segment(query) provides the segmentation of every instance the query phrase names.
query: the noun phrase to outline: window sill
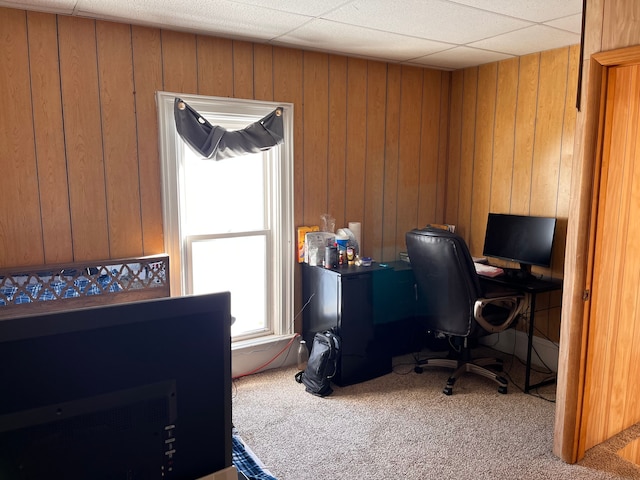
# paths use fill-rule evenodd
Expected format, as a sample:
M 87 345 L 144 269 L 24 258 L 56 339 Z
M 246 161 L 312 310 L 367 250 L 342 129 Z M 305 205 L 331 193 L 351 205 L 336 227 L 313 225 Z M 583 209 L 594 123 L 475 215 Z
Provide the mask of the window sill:
M 236 341 L 232 341 L 231 347 L 232 351 L 268 344 L 272 344 L 275 342 L 288 341 L 292 338 L 298 334 L 291 334 L 279 335 L 273 334 L 242 340 Z

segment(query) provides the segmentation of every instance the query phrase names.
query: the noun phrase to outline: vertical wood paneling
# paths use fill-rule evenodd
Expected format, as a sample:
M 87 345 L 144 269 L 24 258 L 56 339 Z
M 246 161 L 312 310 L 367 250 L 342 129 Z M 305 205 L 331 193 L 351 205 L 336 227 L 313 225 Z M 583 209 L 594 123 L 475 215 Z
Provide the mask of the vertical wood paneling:
M 528 215 L 530 211 L 531 189 L 531 173 L 533 157 L 533 149 L 536 124 L 536 110 L 538 94 L 539 74 L 539 54 L 533 54 L 520 58 L 520 72 L 518 84 L 518 99 L 517 103 L 514 157 L 517 162 L 517 166 L 514 170 L 514 175 L 512 189 L 511 213 Z
M 291 103 L 294 105 L 294 183 L 294 224 L 299 226 L 304 224 L 303 214 L 305 201 L 304 196 L 304 178 L 303 145 L 304 131 L 303 114 L 304 110 L 303 99 L 303 56 L 301 51 L 297 50 L 275 47 L 273 51 L 274 93 L 274 100 Z M 294 312 L 300 312 L 303 305 L 300 266 L 296 266 L 294 278 Z M 299 316 L 294 327 L 297 332 L 302 331 L 302 318 Z
M 132 256 L 143 250 L 141 216 L 137 146 L 132 56 L 131 29 L 129 25 L 100 22 L 96 23 L 103 146 L 110 249 L 110 254 L 116 258 Z
M 442 75 L 435 71 L 425 71 L 423 82 L 423 89 L 421 137 L 421 146 L 419 172 L 419 197 L 417 205 L 418 217 L 416 226 L 424 226 L 429 223 L 435 223 L 437 219 L 436 214 L 438 186 L 439 179 L 438 174 L 438 163 L 440 151 L 440 125 L 441 113 L 440 108 Z
M 605 51 L 633 45 L 640 45 L 640 3 L 633 0 L 609 0 L 604 3 L 604 17 L 606 21 L 602 22 L 602 42 L 600 50 Z
M 552 296 L 552 300 L 551 305 L 548 312 L 549 316 L 547 330 L 547 335 L 549 340 L 557 344 L 560 342 L 560 328 L 562 311 L 561 298 L 561 294 L 556 296 Z
M 449 130 L 447 165 L 446 200 L 445 214 L 444 221 L 451 224 L 459 226 L 459 206 L 460 184 L 461 160 L 462 131 L 464 78 L 464 70 L 454 71 L 451 77 L 450 113 L 449 118 L 450 123 Z
M 484 129 L 492 122 L 475 112 L 491 110 L 491 101 L 476 89 L 484 82 L 478 68 L 450 73 L 342 57 L 156 29 L 100 23 L 96 45 L 95 22 L 44 15 L 49 26 L 34 24 L 29 49 L 55 50 L 53 43 L 45 48 L 37 37 L 49 38 L 56 19 L 61 23 L 59 40 L 64 117 L 53 108 L 46 110 L 52 121 L 35 111 L 36 145 L 64 129 L 68 137 L 62 147 L 66 150 L 70 182 L 69 207 L 54 211 L 52 219 L 36 214 L 44 228 L 62 227 L 71 220 L 74 254 L 77 258 L 113 255 L 131 241 L 146 253 L 156 253 L 163 249 L 155 90 L 267 99 L 294 103 L 294 172 L 295 224 L 319 224 L 322 212 L 335 215 L 338 228 L 350 221 L 363 221 L 363 252 L 381 261 L 393 261 L 405 246 L 405 231 L 435 220 L 455 223 L 463 235 L 480 235 L 472 225 L 473 199 L 499 198 L 519 181 L 515 172 L 524 172 L 530 186 L 539 65 L 525 58 L 521 62 L 535 64 L 535 78 L 522 66 L 515 85 L 511 83 L 518 59 L 482 68 L 496 72 L 494 111 L 498 112 L 493 129 Z M 136 188 L 126 181 L 114 180 L 122 169 L 136 170 L 130 159 L 133 131 L 137 154 L 139 211 L 121 212 L 123 206 L 111 204 L 116 191 L 120 200 Z M 46 74 L 48 92 L 32 87 L 31 96 L 56 95 L 56 56 L 50 57 L 48 68 L 33 69 L 32 80 Z M 517 141 L 530 149 L 528 173 L 517 152 L 508 157 L 510 135 L 515 153 Z M 486 178 L 487 146 L 492 144 L 490 183 L 474 181 L 474 169 L 480 168 Z M 125 239 L 121 225 L 114 230 L 114 218 L 131 225 L 142 232 Z M 515 90 L 520 118 L 509 121 L 512 94 Z M 34 190 L 44 198 L 61 181 L 51 178 L 49 186 Z M 116 105 L 111 98 L 115 90 L 135 101 Z M 129 56 L 122 32 L 130 30 Z M 512 177 L 499 166 L 515 164 Z M 519 125 L 530 120 L 531 128 L 516 133 Z M 569 152 L 570 139 L 562 137 L 563 152 Z M 49 163 L 64 158 L 50 151 Z M 58 246 L 47 238 L 44 243 L 48 250 Z M 120 145 L 114 141 L 119 131 L 124 138 Z M 562 189 L 567 173 L 556 181 Z M 12 246 L 24 230 L 14 232 Z M 116 125 L 115 116 L 122 118 L 121 125 Z M 113 34 L 113 45 L 105 40 Z M 476 145 L 477 135 L 485 142 Z
M 104 163 L 102 147 L 102 137 L 96 44 L 95 21 L 70 17 L 59 16 L 58 21 L 60 45 L 61 90 L 63 107 L 67 158 L 74 253 L 74 260 L 78 261 L 110 257 L 108 228 Z
M 499 62 L 497 75 L 496 112 L 494 132 L 494 153 L 492 175 L 492 184 L 489 211 L 497 213 L 510 213 L 511 202 L 513 169 L 515 161 L 514 156 L 514 147 L 515 125 L 519 64 L 519 59 L 515 58 Z
M 344 207 L 345 223 L 351 221 L 362 221 L 364 214 L 364 190 L 367 132 L 367 60 L 349 58 L 347 64 L 347 141 L 345 175 L 345 203 Z
M 288 102 L 294 104 L 294 198 L 295 202 L 294 209 L 294 221 L 296 225 L 304 225 L 304 207 L 305 203 L 304 186 L 304 132 L 303 75 L 303 56 L 302 51 L 284 48 L 274 48 L 274 100 Z
M 59 263 L 73 261 L 73 253 L 65 149 L 60 92 L 60 78 L 56 16 L 32 12 L 27 12 L 29 36 L 29 54 L 31 77 L 31 94 L 33 101 L 33 109 L 39 192 L 42 224 L 45 263 Z
M 256 44 L 254 47 L 254 74 L 253 79 L 255 99 L 260 100 L 269 101 L 273 101 L 273 50 L 272 46 Z
M 168 30 L 161 30 L 162 52 L 163 90 L 179 93 L 197 93 L 198 89 L 197 60 L 196 49 L 196 35 Z
M 233 40 L 233 72 L 234 98 L 241 98 L 250 99 L 254 98 L 253 70 L 254 62 L 253 44 L 249 42 L 239 41 Z
M 228 39 L 222 39 L 198 34 L 197 39 L 198 93 L 202 95 L 226 97 L 233 97 L 233 42 Z
M 568 49 L 559 49 L 543 52 L 540 57 L 540 69 L 537 110 L 533 156 L 530 210 L 530 215 L 542 215 L 555 214 L 556 209 L 564 114 L 567 92 Z
M 482 254 L 488 212 L 540 215 L 558 218 L 552 267 L 548 269 L 533 267 L 536 273 L 561 277 L 563 273 L 567 219 L 569 212 L 568 192 L 571 182 L 571 161 L 575 131 L 575 100 L 579 51 L 577 45 L 454 72 L 451 76 L 451 91 L 447 169 L 447 203 L 444 222 L 457 225 L 457 230 L 467 241 L 474 256 Z M 560 295 L 542 295 L 537 302 L 536 325 L 542 335 L 554 340 L 559 340 L 559 321 Z
M 42 228 L 38 197 L 37 170 L 34 143 L 33 120 L 31 107 L 26 13 L 18 10 L 3 10 L 0 21 L 0 91 L 4 92 L 6 100 L 0 112 L 0 156 L 10 156 L 11 161 L 3 162 L 0 186 L 3 206 L 0 210 L 0 264 L 13 264 L 22 265 L 43 260 Z
M 160 29 L 132 26 L 132 37 L 136 123 L 138 155 L 143 241 L 143 254 L 148 255 L 164 252 L 164 243 L 163 238 L 160 169 L 158 146 L 158 120 L 156 111 L 155 92 L 162 89 L 162 58 Z
M 435 221 L 443 224 L 445 216 L 445 210 L 447 203 L 447 194 L 446 190 L 448 169 L 447 164 L 447 154 L 449 139 L 449 129 L 448 129 L 450 109 L 449 110 L 450 100 L 451 72 L 440 72 L 441 76 L 440 105 L 439 137 L 437 182 L 436 189 L 436 204 Z
M 396 234 L 396 246 L 406 246 L 405 239 L 406 232 L 419 225 L 416 206 L 419 198 L 419 186 L 416 181 L 419 177 L 419 164 L 421 140 L 420 136 L 421 130 L 421 122 L 415 120 L 420 118 L 422 101 L 423 73 L 421 69 L 402 66 L 401 71 L 400 114 L 398 180 L 398 204 Z M 398 250 L 393 258 L 397 259 Z
M 473 193 L 475 135 L 477 96 L 478 69 L 474 68 L 464 69 L 463 86 L 461 128 L 460 165 L 460 177 L 458 203 L 458 214 L 457 232 L 468 241 L 471 233 L 471 212 Z
M 555 245 L 566 245 L 568 220 L 570 213 L 569 205 L 570 201 L 570 194 L 576 125 L 576 115 L 575 100 L 577 93 L 577 87 L 579 56 L 579 46 L 572 46 L 569 52 L 569 64 L 567 74 L 567 93 L 565 101 L 560 163 L 557 198 L 556 215 L 559 220 L 554 241 Z M 564 267 L 565 248 L 554 248 L 552 255 L 552 270 L 557 272 Z M 559 338 L 559 320 L 556 324 L 550 324 L 550 333 L 554 333 L 553 338 Z
M 347 182 L 346 170 L 347 120 L 347 57 L 332 55 L 329 58 L 329 123 L 328 128 L 329 134 L 328 155 L 330 172 L 329 173 L 327 212 L 334 216 L 337 228 L 344 226 L 346 221 L 345 214 L 345 194 Z
M 379 62 L 368 62 L 368 69 L 366 129 L 367 130 L 366 161 L 364 181 L 365 195 L 363 219 L 356 219 L 364 224 L 362 235 L 362 247 L 367 255 L 378 259 L 382 258 L 382 227 L 384 188 L 385 114 L 387 65 Z
M 55 167 L 55 174 L 66 178 L 64 160 L 69 172 L 69 205 L 49 215 L 34 215 L 43 224 L 72 232 L 72 240 L 45 241 L 48 249 L 65 247 L 77 257 L 114 256 L 134 249 L 153 254 L 163 249 L 157 122 L 155 95 L 156 90 L 290 101 L 295 108 L 294 169 L 295 224 L 319 223 L 319 215 L 326 212 L 336 216 L 338 228 L 353 220 L 363 222 L 363 248 L 369 238 L 376 259 L 396 259 L 398 250 L 404 250 L 404 231 L 419 225 L 418 212 L 433 221 L 439 207 L 444 217 L 448 118 L 449 72 L 431 72 L 428 81 L 423 81 L 424 70 L 342 57 L 326 55 L 171 31 L 104 22 L 96 22 L 41 14 L 52 27 L 60 19 L 60 81 L 56 81 L 56 54 L 50 54 L 37 75 L 47 75 L 48 95 L 62 97 L 64 110 L 47 109 L 47 114 L 58 119 L 21 123 L 37 123 L 37 143 L 65 130 L 68 138 L 54 158 L 63 163 Z M 37 192 L 43 199 L 60 185 L 61 180 L 52 176 Z M 51 35 L 43 25 L 34 25 L 33 52 L 39 48 L 37 37 Z M 422 186 L 419 171 L 432 173 Z M 424 111 L 420 108 L 423 94 L 429 98 Z M 46 93 L 33 88 L 29 93 L 35 97 Z M 49 41 L 47 47 L 55 52 L 56 42 Z M 398 228 L 398 214 L 405 216 Z M 116 91 L 123 101 L 115 103 Z M 23 69 L 27 57 L 17 64 Z M 54 156 L 54 143 L 47 153 Z
M 384 187 L 383 220 L 383 228 L 382 232 L 383 242 L 382 261 L 393 261 L 396 257 L 396 232 L 398 205 L 398 164 L 400 133 L 400 107 L 401 69 L 400 65 L 389 65 L 387 75 L 386 129 Z
M 472 255 L 481 256 L 484 242 L 484 234 L 489 207 L 492 184 L 491 174 L 493 165 L 493 136 L 495 119 L 497 72 L 497 62 L 478 67 L 478 85 L 476 105 L 476 117 L 473 168 L 473 199 L 471 207 L 470 231 L 468 237 L 469 247 Z
M 561 161 L 558 186 L 558 198 L 557 211 L 558 217 L 567 218 L 569 213 L 569 202 L 571 178 L 571 167 L 574 151 L 574 143 L 576 127 L 576 115 L 575 100 L 577 92 L 577 85 L 579 61 L 579 46 L 572 46 L 569 51 L 569 62 L 567 74 L 567 92 L 565 100 L 563 127 L 561 150 Z M 554 264 L 557 257 L 554 254 Z
M 331 175 L 337 175 L 338 173 L 329 169 L 329 161 L 327 157 L 328 133 L 328 105 L 326 100 L 328 96 L 328 55 L 319 53 L 304 52 L 303 88 L 304 102 L 304 172 L 304 224 L 311 225 L 320 224 L 320 218 L 322 214 L 327 213 L 327 182 L 331 180 Z

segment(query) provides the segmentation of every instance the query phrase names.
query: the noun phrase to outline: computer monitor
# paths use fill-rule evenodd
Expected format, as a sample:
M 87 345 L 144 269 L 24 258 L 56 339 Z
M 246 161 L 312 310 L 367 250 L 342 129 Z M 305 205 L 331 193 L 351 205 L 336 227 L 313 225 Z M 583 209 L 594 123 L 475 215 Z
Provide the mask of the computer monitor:
M 129 479 L 196 479 L 232 466 L 230 293 L 204 295 L 158 299 L 0 320 L 0 476 L 1 480 L 28 479 L 100 480 Z
M 483 255 L 519 263 L 522 275 L 530 275 L 532 265 L 546 267 L 550 266 L 556 223 L 556 219 L 551 217 L 544 217 L 506 214 L 488 213 Z

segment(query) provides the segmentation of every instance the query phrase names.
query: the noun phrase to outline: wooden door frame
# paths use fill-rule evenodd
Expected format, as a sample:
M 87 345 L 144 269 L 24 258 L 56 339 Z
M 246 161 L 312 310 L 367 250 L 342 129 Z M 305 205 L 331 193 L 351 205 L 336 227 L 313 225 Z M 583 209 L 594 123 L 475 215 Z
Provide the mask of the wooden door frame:
M 586 97 L 582 103 L 585 107 L 584 122 L 578 122 L 573 164 L 574 168 L 570 197 L 570 215 L 565 258 L 563 304 L 561 327 L 553 452 L 567 463 L 575 463 L 585 454 L 580 439 L 585 437 L 581 434 L 589 327 L 590 295 L 598 202 L 600 171 L 602 156 L 603 126 L 608 70 L 613 67 L 640 63 L 640 45 L 592 54 L 588 66 Z

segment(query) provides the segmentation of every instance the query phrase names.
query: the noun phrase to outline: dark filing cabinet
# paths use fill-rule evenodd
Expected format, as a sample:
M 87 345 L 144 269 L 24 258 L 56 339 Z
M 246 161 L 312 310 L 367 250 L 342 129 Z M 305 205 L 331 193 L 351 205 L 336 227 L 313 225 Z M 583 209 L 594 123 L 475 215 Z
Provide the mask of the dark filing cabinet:
M 383 266 L 375 263 L 370 267 L 342 266 L 330 269 L 302 264 L 303 276 L 303 304 L 309 302 L 303 310 L 303 338 L 312 349 L 314 333 L 334 328 L 341 339 L 341 353 L 337 375 L 331 380 L 340 387 L 368 380 L 391 372 L 392 364 L 393 345 L 389 343 L 389 326 L 413 314 L 414 302 L 412 278 L 407 280 L 407 273 L 412 274 L 411 270 L 399 265 L 398 272 L 390 265 Z

